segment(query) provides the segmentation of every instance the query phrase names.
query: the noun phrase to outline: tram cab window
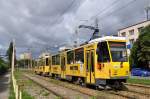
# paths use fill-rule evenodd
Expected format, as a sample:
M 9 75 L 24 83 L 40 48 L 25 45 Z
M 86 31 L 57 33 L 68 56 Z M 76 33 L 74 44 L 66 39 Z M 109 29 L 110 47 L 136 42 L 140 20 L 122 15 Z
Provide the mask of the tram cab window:
M 75 52 L 75 63 L 78 63 L 83 64 L 84 62 L 84 49 L 82 48 L 78 49 L 76 49 Z
M 97 58 L 98 62 L 110 62 L 110 57 L 108 48 L 107 43 L 108 42 L 100 42 L 101 43 L 98 43 L 97 47 L 97 51 L 96 51 L 98 56 L 98 60 Z
M 125 42 L 109 42 L 110 50 L 112 58 L 113 63 L 114 62 L 118 62 L 122 61 L 123 62 L 127 61 L 127 57 L 126 44 Z
M 69 64 L 73 64 L 74 62 L 74 52 L 73 51 L 69 51 L 68 53 L 67 51 L 67 63 Z

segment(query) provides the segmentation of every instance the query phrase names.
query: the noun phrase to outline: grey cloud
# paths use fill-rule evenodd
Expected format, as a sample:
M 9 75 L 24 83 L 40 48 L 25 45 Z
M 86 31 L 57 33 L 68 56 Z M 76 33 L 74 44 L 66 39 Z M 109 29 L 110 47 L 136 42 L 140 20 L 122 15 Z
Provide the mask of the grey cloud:
M 145 16 L 144 8 L 147 4 L 147 0 L 136 0 L 132 5 L 125 8 L 119 11 L 115 11 L 116 9 L 133 0 L 119 0 L 114 6 L 110 4 L 116 0 L 59 0 L 0 0 L 0 42 L 1 40 L 0 46 L 6 50 L 8 46 L 10 41 L 14 38 L 16 39 L 17 53 L 18 54 L 30 48 L 35 49 L 33 54 L 38 55 L 43 49 L 48 48 L 55 49 L 57 48 L 52 48 L 56 45 L 72 44 L 76 38 L 75 31 L 75 27 L 80 24 L 94 25 L 94 19 L 90 20 L 87 22 L 81 22 L 81 20 L 85 20 L 90 18 L 100 12 L 102 11 L 104 12 L 97 16 L 99 19 L 100 30 L 101 34 L 110 35 L 108 34 L 117 33 L 117 29 L 118 29 L 133 23 L 144 20 Z M 86 29 L 79 29 L 79 38 L 81 42 L 88 40 L 92 34 L 93 31 Z M 103 9 L 109 5 L 113 7 L 107 11 L 103 11 Z M 114 14 L 109 15 L 112 11 Z

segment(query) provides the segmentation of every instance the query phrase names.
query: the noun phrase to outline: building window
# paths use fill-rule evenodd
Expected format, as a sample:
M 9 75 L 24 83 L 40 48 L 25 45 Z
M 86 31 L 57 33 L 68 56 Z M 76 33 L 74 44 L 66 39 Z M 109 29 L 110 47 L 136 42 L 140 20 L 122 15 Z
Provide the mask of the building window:
M 122 32 L 121 35 L 123 37 L 127 36 L 126 35 L 126 32 Z
M 134 29 L 130 30 L 129 31 L 129 35 L 134 35 Z
M 130 39 L 129 42 L 130 40 L 131 47 L 132 47 L 134 43 L 134 39 Z
M 139 27 L 138 30 L 139 33 L 141 33 L 141 32 L 144 27 Z

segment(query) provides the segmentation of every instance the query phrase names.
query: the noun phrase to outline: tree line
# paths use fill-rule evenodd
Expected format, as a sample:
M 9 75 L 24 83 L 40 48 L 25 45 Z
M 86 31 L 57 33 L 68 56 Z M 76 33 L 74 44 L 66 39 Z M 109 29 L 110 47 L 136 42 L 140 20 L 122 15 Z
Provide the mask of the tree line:
M 134 43 L 132 48 L 131 50 L 130 61 L 130 65 L 133 67 L 138 67 L 142 68 L 141 67 L 143 68 L 150 69 L 150 25 L 147 26 L 141 30 L 138 38 L 135 43 Z
M 6 53 L 5 57 L 7 57 L 7 59 L 4 59 L 3 57 L 0 57 L 0 74 L 4 74 L 5 72 L 7 72 L 8 69 L 11 68 L 12 54 L 13 53 L 13 42 L 10 42 L 10 44 L 7 50 Z M 15 57 L 15 60 L 16 60 L 16 57 Z M 15 55 L 16 56 L 16 55 Z M 15 62 L 16 62 L 16 61 Z

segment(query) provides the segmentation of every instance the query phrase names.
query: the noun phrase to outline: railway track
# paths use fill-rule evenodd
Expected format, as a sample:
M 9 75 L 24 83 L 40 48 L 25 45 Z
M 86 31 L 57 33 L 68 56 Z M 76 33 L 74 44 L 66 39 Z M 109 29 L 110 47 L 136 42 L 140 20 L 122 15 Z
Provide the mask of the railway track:
M 48 78 L 49 77 L 44 77 L 36 75 L 34 75 L 38 78 L 41 79 L 51 82 L 55 83 L 54 82 L 55 80 L 57 84 L 57 85 L 62 86 L 66 88 L 68 88 L 72 90 L 77 91 L 81 93 L 86 94 L 86 95 L 94 97 L 95 98 L 91 98 L 91 97 L 88 99 L 126 99 L 130 98 L 130 97 L 123 95 L 116 93 L 118 94 L 109 92 L 99 91 L 94 89 L 78 86 L 80 85 L 77 85 L 70 83 L 57 80 Z
M 45 80 L 39 78 L 33 75 L 24 74 L 24 76 L 28 78 L 36 83 L 42 87 L 46 89 L 58 97 L 60 97 L 62 99 L 79 99 L 77 98 L 82 99 L 90 99 L 92 96 L 88 94 L 82 93 L 79 92 L 65 87 L 61 86 L 57 84 L 51 83 Z
M 126 83 L 124 84 L 128 89 L 128 91 L 137 93 L 143 95 L 148 96 L 146 97 L 150 97 L 150 86 L 146 85 L 136 84 Z
M 130 88 L 128 84 L 128 87 L 127 84 L 125 84 L 128 88 L 130 90 L 120 91 L 106 90 L 102 90 L 100 91 L 88 88 L 83 87 L 76 85 L 66 82 L 59 81 L 54 79 L 49 79 L 49 78 L 36 75 L 33 75 L 36 77 L 40 79 L 42 79 L 49 82 L 51 81 L 53 81 L 51 82 L 56 81 L 57 85 L 62 86 L 66 88 L 68 88 L 74 91 L 80 92 L 81 93 L 90 97 L 95 96 L 96 98 L 97 99 L 101 99 L 105 98 L 110 99 L 108 98 L 113 99 L 124 99 L 122 98 L 127 99 L 150 99 L 150 95 L 146 93 L 149 91 L 144 92 L 142 91 L 140 91 L 138 92 L 134 90 L 135 91 L 131 90 L 131 86 Z M 107 96 L 102 94 L 100 93 L 104 93 L 108 95 Z M 71 98 L 67 98 L 63 97 L 65 99 L 69 99 Z M 77 87 L 74 87 L 75 86 Z M 109 96 L 111 97 L 108 97 Z
M 148 96 L 143 95 L 145 94 L 140 94 L 135 92 L 127 91 L 117 91 L 119 92 L 111 91 L 107 91 L 107 93 L 110 93 L 118 95 L 129 99 L 150 99 L 150 97 Z
M 127 89 L 123 91 L 119 91 L 115 92 L 113 91 L 109 91 L 109 93 L 115 94 L 118 95 L 116 94 L 124 96 L 130 99 L 150 99 L 150 86 L 142 85 L 138 84 L 134 84 L 127 83 L 123 84 L 127 87 Z

